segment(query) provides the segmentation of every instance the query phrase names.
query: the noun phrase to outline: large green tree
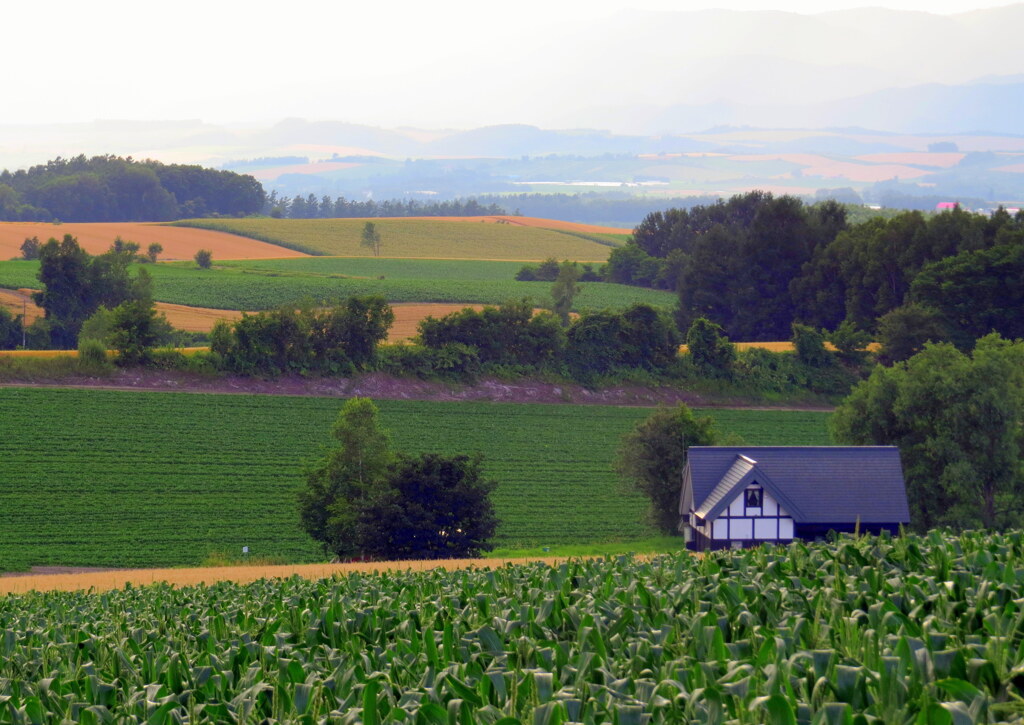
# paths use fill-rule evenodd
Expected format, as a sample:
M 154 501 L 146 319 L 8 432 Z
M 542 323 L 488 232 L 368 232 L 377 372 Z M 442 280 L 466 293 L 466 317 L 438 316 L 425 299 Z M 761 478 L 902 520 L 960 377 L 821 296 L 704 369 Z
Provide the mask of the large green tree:
M 558 274 L 552 286 L 551 293 L 553 301 L 553 311 L 560 319 L 564 328 L 570 324 L 570 314 L 574 301 L 580 290 L 578 282 L 582 274 L 575 263 L 566 260 L 559 267 Z
M 481 458 L 462 455 L 450 457 L 433 454 L 423 454 L 416 457 L 400 456 L 391 467 L 383 485 L 375 488 L 361 505 L 356 530 L 364 554 L 380 559 L 409 559 L 473 557 L 493 548 L 490 542 L 498 523 L 490 497 L 497 483 L 484 477 Z
M 712 417 L 696 417 L 688 406 L 681 404 L 675 408 L 662 408 L 637 425 L 635 429 L 624 436 L 618 450 L 615 469 L 628 484 L 646 496 L 650 501 L 649 517 L 653 525 L 666 535 L 676 534 L 679 521 L 678 507 L 688 447 L 695 445 L 715 445 L 720 440 Z
M 300 519 L 307 532 L 324 547 L 325 552 L 343 558 L 366 556 L 379 559 L 445 558 L 477 555 L 489 547 L 497 522 L 489 496 L 496 484 L 483 476 L 480 458 L 426 454 L 415 457 L 392 454 L 389 435 L 379 424 L 377 407 L 367 398 L 353 398 L 345 404 L 331 432 L 339 445 L 306 471 L 307 485 L 299 494 Z
M 361 233 L 361 246 L 365 247 L 371 250 L 376 257 L 380 255 L 382 240 L 380 233 L 373 222 L 366 222 Z
M 352 398 L 346 402 L 332 428 L 332 435 L 339 444 L 307 471 L 307 485 L 299 494 L 300 519 L 306 531 L 324 547 L 325 552 L 344 558 L 358 555 L 362 548 L 355 529 L 359 516 L 359 505 L 375 486 L 380 485 L 393 458 L 389 433 L 380 425 L 378 409 L 369 398 Z
M 61 242 L 51 239 L 39 248 L 40 265 L 38 278 L 43 287 L 42 291 L 34 294 L 34 301 L 44 309 L 52 347 L 70 349 L 75 347 L 82 324 L 102 306 L 113 308 L 133 298 L 137 288 L 131 274 L 131 265 L 135 252 L 114 249 L 98 256 L 91 255 L 81 248 L 73 236 L 66 234 Z
M 897 445 L 901 450 L 913 525 L 922 531 L 937 525 L 1003 527 L 1021 524 L 1024 492 L 1024 342 L 1009 342 L 993 334 L 979 340 L 971 354 L 964 354 L 948 343 L 926 345 L 920 353 L 890 368 L 878 366 L 869 379 L 857 386 L 831 419 L 833 436 L 838 443 L 862 445 Z

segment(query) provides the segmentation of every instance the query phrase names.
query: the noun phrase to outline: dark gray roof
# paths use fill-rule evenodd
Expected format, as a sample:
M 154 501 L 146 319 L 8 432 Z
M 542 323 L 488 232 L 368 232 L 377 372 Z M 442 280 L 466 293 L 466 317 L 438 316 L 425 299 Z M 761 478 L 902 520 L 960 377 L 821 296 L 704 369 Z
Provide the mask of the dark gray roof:
M 695 512 L 699 518 L 706 520 L 714 520 L 727 508 L 739 493 L 749 485 L 756 483 L 760 485 L 772 495 L 785 511 L 797 521 L 804 521 L 806 518 L 797 502 L 790 498 L 785 489 L 777 485 L 756 461 L 744 455 L 738 455 L 729 470 L 719 483 Z
M 790 512 L 799 523 L 853 523 L 859 518 L 862 523 L 909 523 L 909 514 L 898 448 L 891 446 L 829 447 L 701 447 L 689 447 L 687 464 L 692 484 L 693 508 L 710 514 L 726 504 L 719 499 L 705 504 L 709 498 L 724 499 L 726 490 L 734 489 L 742 479 L 756 478 L 759 470 L 783 496 L 782 505 L 787 498 L 799 509 Z M 752 468 L 742 457 L 755 461 Z

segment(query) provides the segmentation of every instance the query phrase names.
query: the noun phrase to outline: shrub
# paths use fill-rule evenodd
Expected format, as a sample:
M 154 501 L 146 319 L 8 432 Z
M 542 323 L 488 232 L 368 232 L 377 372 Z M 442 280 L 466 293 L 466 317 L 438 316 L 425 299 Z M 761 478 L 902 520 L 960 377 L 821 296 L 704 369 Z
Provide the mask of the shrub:
M 695 366 L 706 375 L 713 377 L 730 377 L 732 373 L 732 368 L 736 358 L 736 348 L 722 333 L 722 327 L 705 318 L 696 318 L 690 327 L 686 339 L 689 354 Z
M 209 269 L 212 265 L 213 258 L 212 257 L 212 251 L 205 249 L 198 250 L 194 256 L 194 260 L 200 269 Z
M 82 365 L 88 368 L 104 369 L 108 369 L 112 367 L 105 345 L 101 340 L 87 338 L 79 340 L 78 353 L 78 358 Z

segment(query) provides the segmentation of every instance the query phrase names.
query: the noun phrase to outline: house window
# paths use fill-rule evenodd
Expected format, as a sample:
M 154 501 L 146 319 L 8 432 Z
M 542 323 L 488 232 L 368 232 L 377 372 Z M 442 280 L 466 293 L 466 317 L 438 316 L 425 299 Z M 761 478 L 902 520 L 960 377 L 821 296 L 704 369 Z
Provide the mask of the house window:
M 763 490 L 759 487 L 754 488 L 748 488 L 745 493 L 746 495 L 745 504 L 747 508 L 761 508 L 763 499 Z

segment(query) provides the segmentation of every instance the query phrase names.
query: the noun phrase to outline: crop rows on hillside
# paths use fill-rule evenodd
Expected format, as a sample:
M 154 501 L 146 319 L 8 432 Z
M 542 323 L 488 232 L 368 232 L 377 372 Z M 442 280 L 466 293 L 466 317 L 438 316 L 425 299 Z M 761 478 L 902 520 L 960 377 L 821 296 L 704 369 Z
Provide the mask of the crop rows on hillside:
M 686 553 L 642 562 L 626 557 L 462 571 L 359 575 L 314 581 L 297 578 L 174 589 L 166 584 L 100 593 L 38 593 L 0 598 L 0 722 L 303 722 L 443 724 L 616 723 L 620 725 L 849 725 L 1020 723 L 1024 717 L 1020 660 L 1024 538 L 1017 534 L 843 539 L 836 543 L 712 552 L 699 559 Z
M 303 483 L 301 466 L 330 442 L 329 429 L 343 402 L 339 399 L 0 388 L 0 569 L 43 564 L 137 566 L 196 564 L 215 551 L 235 554 L 248 545 L 253 554 L 307 562 L 320 554 L 298 525 L 295 492 Z M 643 520 L 645 503 L 637 494 L 622 490 L 610 467 L 620 437 L 650 410 L 618 407 L 379 401 L 384 423 L 391 431 L 398 451 L 483 454 L 486 474 L 499 482 L 494 500 L 501 522 L 495 542 L 504 547 L 640 539 L 652 533 Z M 724 429 L 737 432 L 752 444 L 825 444 L 824 414 L 769 411 L 715 411 Z
M 550 299 L 551 282 L 520 282 L 513 279 L 514 271 L 505 279 L 475 279 L 463 277 L 430 277 L 439 270 L 428 266 L 422 277 L 343 277 L 335 275 L 290 272 L 286 260 L 279 260 L 272 269 L 263 268 L 247 271 L 234 266 L 204 270 L 189 266 L 159 264 L 146 266 L 154 279 L 154 296 L 157 301 L 184 305 L 231 310 L 261 310 L 306 300 L 324 304 L 335 303 L 353 295 L 381 295 L 391 302 L 428 302 L 496 305 L 511 299 L 531 298 L 538 303 L 547 303 Z M 639 302 L 667 308 L 675 304 L 676 296 L 668 292 L 608 283 L 585 283 L 576 301 L 576 309 L 620 309 Z M 0 286 L 14 289 L 39 287 L 36 275 L 39 263 L 16 261 L 0 262 Z
M 572 233 L 519 225 L 421 219 L 371 219 L 381 236 L 383 253 L 390 257 L 417 258 L 480 259 L 537 261 L 552 257 L 582 261 L 601 261 L 607 258 L 610 248 L 616 245 L 611 236 L 587 238 L 577 232 Z M 369 256 L 369 251 L 361 245 L 361 234 L 367 219 L 294 219 L 248 218 L 244 219 L 191 220 L 177 224 L 232 233 L 313 254 L 359 256 Z

